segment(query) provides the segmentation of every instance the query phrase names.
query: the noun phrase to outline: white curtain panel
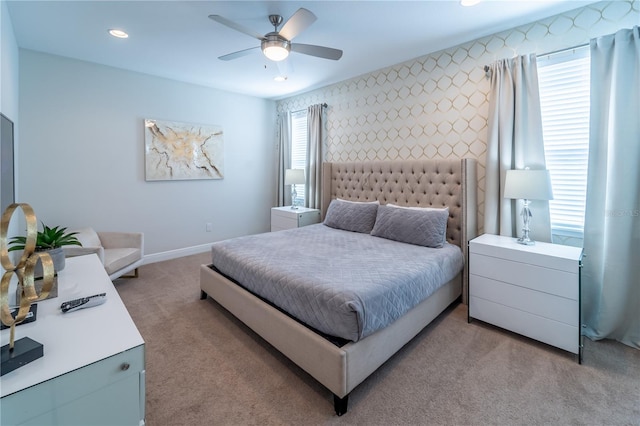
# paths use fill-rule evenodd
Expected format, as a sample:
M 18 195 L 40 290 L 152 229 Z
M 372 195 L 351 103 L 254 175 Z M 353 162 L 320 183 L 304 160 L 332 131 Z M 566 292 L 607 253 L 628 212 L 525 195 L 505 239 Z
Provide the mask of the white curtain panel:
M 520 213 L 522 209 L 522 202 L 503 198 L 506 171 L 512 169 L 546 169 L 545 160 L 536 58 L 533 54 L 497 61 L 490 66 L 491 80 L 488 125 L 488 144 L 486 161 L 485 196 L 485 211 L 484 232 L 512 237 L 521 236 L 522 220 Z M 530 206 L 532 211 L 531 236 L 533 240 L 551 242 L 550 219 L 548 201 L 531 201 Z
M 594 39 L 590 41 L 591 63 L 591 91 L 590 140 L 585 223 L 583 282 L 583 301 L 585 334 L 593 339 L 610 338 L 640 349 L 640 41 L 639 26 L 632 29 L 625 29 L 613 34 Z
M 276 180 L 277 184 L 276 193 L 276 206 L 284 206 L 291 205 L 291 190 L 285 186 L 284 182 L 285 170 L 291 168 L 291 142 L 292 138 L 291 115 L 290 111 L 285 111 L 278 118 L 278 157 L 277 176 Z
M 321 208 L 321 177 L 323 158 L 323 146 L 324 122 L 323 117 L 324 107 L 321 103 L 308 107 L 307 114 L 308 136 L 306 182 L 306 206 L 310 208 Z

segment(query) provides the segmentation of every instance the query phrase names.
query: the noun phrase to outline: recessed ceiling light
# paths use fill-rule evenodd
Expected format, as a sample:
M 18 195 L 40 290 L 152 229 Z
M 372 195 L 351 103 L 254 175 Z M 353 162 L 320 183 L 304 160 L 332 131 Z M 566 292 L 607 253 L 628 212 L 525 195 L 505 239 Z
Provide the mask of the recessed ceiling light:
M 461 0 L 460 2 L 462 6 L 472 6 L 476 5 L 482 1 L 483 0 Z
M 117 29 L 109 29 L 108 31 L 110 35 L 111 35 L 118 38 L 128 38 L 129 36 L 125 31 Z

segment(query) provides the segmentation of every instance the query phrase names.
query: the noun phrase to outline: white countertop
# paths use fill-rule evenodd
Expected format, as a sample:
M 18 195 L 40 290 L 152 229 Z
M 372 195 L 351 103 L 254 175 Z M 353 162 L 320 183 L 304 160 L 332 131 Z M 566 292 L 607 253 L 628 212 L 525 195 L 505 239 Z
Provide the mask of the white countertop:
M 58 297 L 38 302 L 37 318 L 35 322 L 17 326 L 15 340 L 28 337 L 44 345 L 44 356 L 1 377 L 0 382 L 0 397 L 5 396 L 143 344 L 143 340 L 112 283 L 109 279 L 97 255 L 93 254 L 85 256 L 67 258 L 65 269 L 58 274 Z M 105 304 L 64 314 L 60 311 L 60 304 L 65 301 L 93 295 L 106 292 L 107 298 Z M 1 345 L 8 344 L 10 329 L 0 331 Z

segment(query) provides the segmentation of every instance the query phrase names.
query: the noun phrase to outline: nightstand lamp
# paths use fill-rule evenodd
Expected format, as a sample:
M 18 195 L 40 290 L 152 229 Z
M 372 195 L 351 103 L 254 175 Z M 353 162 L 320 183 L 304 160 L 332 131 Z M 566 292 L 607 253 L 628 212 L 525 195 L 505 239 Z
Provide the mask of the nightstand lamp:
M 507 170 L 504 193 L 504 198 L 517 199 L 523 199 L 524 202 L 521 214 L 523 221 L 522 236 L 516 240 L 519 244 L 532 245 L 536 244 L 529 236 L 531 219 L 532 215 L 529 205 L 529 200 L 552 200 L 553 196 L 550 176 L 547 170 L 532 170 L 527 168 L 523 170 Z
M 300 169 L 286 169 L 285 172 L 284 185 L 291 185 L 292 197 L 292 209 L 297 209 L 297 205 L 296 200 L 297 196 L 296 187 L 294 187 L 298 184 L 305 184 L 305 179 L 304 170 Z

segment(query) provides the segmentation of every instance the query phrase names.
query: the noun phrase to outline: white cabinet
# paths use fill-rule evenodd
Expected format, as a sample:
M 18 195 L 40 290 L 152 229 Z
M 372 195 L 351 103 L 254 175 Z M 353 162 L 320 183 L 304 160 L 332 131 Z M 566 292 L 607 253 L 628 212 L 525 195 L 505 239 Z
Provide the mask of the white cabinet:
M 289 206 L 284 207 L 276 207 L 271 209 L 271 232 L 287 229 L 290 229 L 304 226 L 321 222 L 320 221 L 321 215 L 320 210 L 302 207 L 300 207 L 293 209 Z
M 145 413 L 145 361 L 144 342 L 96 254 L 66 259 L 66 268 L 58 274 L 59 297 L 38 302 L 37 321 L 16 327 L 16 339 L 27 336 L 44 345 L 44 356 L 1 377 L 0 425 L 144 425 Z M 103 292 L 107 294 L 107 301 L 99 306 L 63 314 L 58 307 L 64 301 Z M 2 345 L 8 343 L 8 330 L 2 330 Z
M 514 238 L 486 234 L 469 241 L 469 320 L 475 318 L 574 353 L 578 355 L 578 362 L 582 360 L 580 284 L 580 276 L 582 252 L 581 248 L 538 242 L 532 246 L 519 245 Z

